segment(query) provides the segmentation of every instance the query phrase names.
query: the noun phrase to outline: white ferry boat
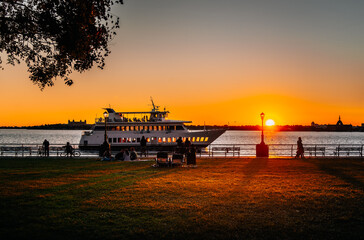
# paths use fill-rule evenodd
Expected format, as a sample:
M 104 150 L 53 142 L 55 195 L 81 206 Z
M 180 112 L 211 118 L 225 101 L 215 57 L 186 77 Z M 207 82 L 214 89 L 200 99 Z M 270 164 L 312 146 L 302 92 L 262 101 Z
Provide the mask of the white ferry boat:
M 159 106 L 155 106 L 152 99 L 153 107 L 151 111 L 141 112 L 117 112 L 110 108 L 105 108 L 108 117 L 96 119 L 95 124 L 91 131 L 85 131 L 81 138 L 79 146 L 80 150 L 94 150 L 98 149 L 105 139 L 105 133 L 112 150 L 118 150 L 124 148 L 134 147 L 135 149 L 139 149 L 141 140 L 143 136 L 147 141 L 147 146 L 148 150 L 173 150 L 177 145 L 177 139 L 181 137 L 184 143 L 187 137 L 196 148 L 201 148 L 206 147 L 226 131 L 224 129 L 191 131 L 184 125 L 192 121 L 171 120 L 167 119 L 169 111 L 164 110 L 160 112 Z

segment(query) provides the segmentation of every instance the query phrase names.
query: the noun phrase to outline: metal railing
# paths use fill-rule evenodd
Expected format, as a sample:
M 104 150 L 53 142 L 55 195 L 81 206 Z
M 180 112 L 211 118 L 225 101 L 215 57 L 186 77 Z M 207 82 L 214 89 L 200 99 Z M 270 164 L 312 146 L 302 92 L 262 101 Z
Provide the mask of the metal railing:
M 306 157 L 350 157 L 354 156 L 359 157 L 363 157 L 363 150 L 364 144 L 304 144 L 305 154 Z M 251 157 L 256 155 L 256 144 L 210 144 L 208 147 L 197 150 L 197 156 L 204 157 Z M 19 157 L 40 156 L 44 156 L 44 149 L 42 144 L 0 144 L 0 156 L 15 156 Z M 297 144 L 269 144 L 269 156 L 276 157 L 295 157 L 297 149 Z M 65 151 L 64 144 L 51 144 L 49 151 L 49 156 L 60 156 Z M 81 156 L 88 157 L 96 157 L 100 154 L 98 150 L 81 151 Z M 157 152 L 158 151 L 147 151 L 147 157 L 155 157 Z M 78 144 L 71 144 L 74 149 L 78 149 Z M 118 152 L 113 150 L 112 154 L 116 154 Z M 141 153 L 138 151 L 139 157 Z

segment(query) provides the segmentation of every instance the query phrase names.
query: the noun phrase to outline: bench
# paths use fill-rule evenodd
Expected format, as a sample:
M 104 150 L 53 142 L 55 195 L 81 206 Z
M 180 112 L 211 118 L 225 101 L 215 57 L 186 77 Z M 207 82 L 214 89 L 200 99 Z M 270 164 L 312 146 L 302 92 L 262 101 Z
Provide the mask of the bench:
M 315 156 L 318 154 L 322 154 L 320 155 L 325 156 L 325 147 L 304 147 L 305 152 L 308 152 L 310 156 L 314 155 Z
M 0 148 L 0 156 L 7 156 L 11 155 L 18 156 L 44 156 L 44 150 L 42 147 L 34 146 L 22 146 L 24 147 L 18 146 L 3 146 L 1 147 Z M 50 155 L 54 155 L 59 156 L 63 151 L 64 153 L 64 148 L 60 147 L 50 147 L 49 149 Z
M 231 153 L 233 157 L 234 156 L 237 154 L 240 158 L 240 147 L 212 147 L 211 152 L 213 158 L 215 152 L 216 153 L 224 153 L 226 158 L 227 154 Z
M 339 156 L 340 156 L 340 152 L 344 152 L 348 156 L 349 156 L 351 152 L 352 153 L 359 155 L 361 158 L 362 156 L 363 146 L 359 147 L 336 147 L 335 152 L 334 150 L 334 155 Z
M 9 154 L 13 154 L 14 156 L 18 156 L 18 154 L 23 156 L 24 155 L 31 155 L 33 151 L 32 147 L 0 147 L 0 156 L 3 156 Z

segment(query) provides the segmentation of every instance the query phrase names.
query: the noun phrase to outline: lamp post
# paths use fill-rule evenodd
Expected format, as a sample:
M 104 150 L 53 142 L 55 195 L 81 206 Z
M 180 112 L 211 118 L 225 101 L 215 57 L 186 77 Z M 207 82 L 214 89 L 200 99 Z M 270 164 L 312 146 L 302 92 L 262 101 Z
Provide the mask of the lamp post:
M 263 123 L 265 115 L 262 111 L 262 113 L 260 115 L 262 122 L 262 127 L 261 140 L 261 144 L 264 144 L 264 124 Z
M 269 157 L 269 146 L 264 143 L 264 120 L 265 114 L 262 112 L 260 115 L 262 122 L 261 140 L 261 143 L 256 145 L 256 157 Z
M 107 120 L 109 116 L 108 112 L 106 110 L 103 114 L 105 123 L 104 140 L 103 144 L 100 146 L 99 151 L 99 155 L 101 158 L 104 154 L 106 150 L 110 150 L 110 146 L 108 142 L 107 129 Z
M 105 125 L 104 140 L 104 144 L 107 143 L 108 143 L 107 130 L 107 120 L 109 115 L 107 111 L 106 111 L 103 113 L 104 117 Z

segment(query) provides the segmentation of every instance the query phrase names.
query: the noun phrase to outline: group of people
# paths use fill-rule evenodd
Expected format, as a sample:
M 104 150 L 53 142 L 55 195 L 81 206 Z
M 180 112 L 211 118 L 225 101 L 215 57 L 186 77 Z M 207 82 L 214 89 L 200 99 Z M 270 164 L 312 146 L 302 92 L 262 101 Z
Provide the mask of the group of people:
M 44 155 L 45 157 L 49 157 L 49 149 L 50 144 L 48 140 L 46 139 L 43 141 L 42 148 L 39 149 L 39 155 Z M 73 148 L 72 146 L 68 141 L 65 146 L 62 147 L 65 149 L 66 157 L 72 157 L 73 153 Z
M 101 161 L 114 161 L 114 160 L 118 161 L 122 161 L 137 160 L 138 158 L 138 156 L 134 148 L 132 147 L 131 146 L 130 150 L 126 148 L 125 149 L 121 149 L 115 156 L 114 158 L 112 155 L 110 149 L 106 149 L 106 150 L 103 155 Z
M 176 140 L 177 144 L 177 147 L 176 152 L 181 154 L 185 154 L 187 161 L 187 165 L 196 165 L 196 150 L 195 146 L 191 144 L 190 140 L 187 137 L 184 143 L 181 137 L 180 137 Z

